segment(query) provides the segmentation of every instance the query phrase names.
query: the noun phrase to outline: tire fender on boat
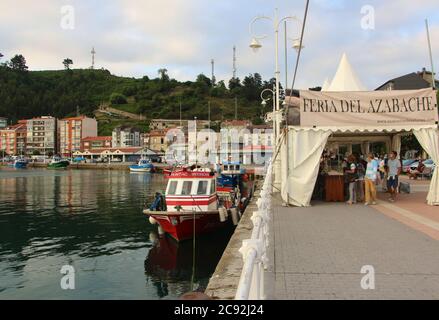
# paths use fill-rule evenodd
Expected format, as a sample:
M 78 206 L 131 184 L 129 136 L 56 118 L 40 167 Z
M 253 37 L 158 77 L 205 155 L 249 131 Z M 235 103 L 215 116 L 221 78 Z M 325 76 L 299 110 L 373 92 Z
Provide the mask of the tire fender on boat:
M 220 222 L 225 222 L 227 219 L 227 209 L 225 208 L 219 208 L 218 211 L 219 209 L 219 214 Z

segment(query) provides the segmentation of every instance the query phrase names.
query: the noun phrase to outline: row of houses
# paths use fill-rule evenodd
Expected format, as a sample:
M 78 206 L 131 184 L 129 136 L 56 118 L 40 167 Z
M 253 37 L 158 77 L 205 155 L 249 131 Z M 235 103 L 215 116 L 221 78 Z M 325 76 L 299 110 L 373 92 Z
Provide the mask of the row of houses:
M 85 116 L 82 116 L 59 119 L 49 116 L 44 116 L 25 120 L 21 120 L 15 125 L 7 125 L 7 119 L 3 118 L 0 119 L 0 151 L 6 155 L 42 155 L 59 154 L 63 156 L 72 156 L 75 152 L 91 148 L 132 147 L 138 147 L 143 146 L 143 135 L 140 129 L 130 127 L 122 126 L 115 129 L 112 136 L 108 137 L 99 137 L 97 133 L 98 126 L 96 120 Z
M 120 126 L 114 129 L 111 136 L 97 136 L 97 120 L 82 116 L 59 119 L 49 116 L 44 116 L 31 119 L 21 120 L 16 124 L 7 126 L 7 122 L 0 129 L 0 155 L 48 155 L 59 154 L 64 157 L 109 158 L 116 157 L 123 161 L 129 161 L 141 156 L 163 156 L 170 147 L 178 141 L 187 152 L 190 144 L 200 148 L 204 143 L 212 141 L 213 145 L 211 147 L 218 154 L 225 149 L 229 150 L 233 149 L 242 152 L 249 152 L 256 149 L 263 152 L 271 151 L 272 141 L 271 127 L 267 125 L 253 126 L 250 121 L 240 120 L 225 121 L 221 123 L 221 132 L 211 132 L 201 137 L 201 130 L 210 128 L 210 122 L 205 120 L 191 121 L 187 120 L 155 119 L 150 122 L 150 132 L 146 133 L 139 128 L 131 126 Z M 246 136 L 242 137 L 234 148 L 230 146 L 233 140 L 242 130 L 246 130 Z M 224 137 L 228 138 L 228 142 L 224 142 Z M 177 138 L 182 134 L 183 140 Z M 244 160 L 241 153 L 240 161 Z

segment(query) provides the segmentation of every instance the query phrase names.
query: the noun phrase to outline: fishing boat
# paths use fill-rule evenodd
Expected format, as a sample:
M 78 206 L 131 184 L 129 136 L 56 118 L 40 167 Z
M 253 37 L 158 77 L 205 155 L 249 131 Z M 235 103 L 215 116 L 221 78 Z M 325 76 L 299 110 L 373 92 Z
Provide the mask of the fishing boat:
M 133 172 L 150 172 L 154 170 L 154 167 L 150 161 L 146 159 L 140 159 L 137 165 L 133 165 L 129 167 L 130 171 Z
M 156 197 L 153 203 L 149 208 L 143 211 L 149 218 L 150 223 L 154 224 L 158 224 L 162 231 L 168 234 L 178 241 L 190 239 L 199 234 L 205 234 L 213 231 L 227 224 L 229 215 L 236 225 L 240 214 L 238 208 L 239 200 L 239 193 L 217 190 L 217 185 L 215 173 L 202 170 L 190 170 L 186 168 L 180 171 L 175 171 L 170 174 L 165 194 L 156 193 Z
M 69 161 L 63 159 L 60 157 L 56 156 L 49 162 L 48 167 L 50 169 L 64 169 L 68 167 L 70 163 L 69 162 Z
M 23 169 L 27 168 L 28 161 L 26 159 L 22 158 L 19 158 L 15 160 L 13 164 L 14 168 L 19 169 Z

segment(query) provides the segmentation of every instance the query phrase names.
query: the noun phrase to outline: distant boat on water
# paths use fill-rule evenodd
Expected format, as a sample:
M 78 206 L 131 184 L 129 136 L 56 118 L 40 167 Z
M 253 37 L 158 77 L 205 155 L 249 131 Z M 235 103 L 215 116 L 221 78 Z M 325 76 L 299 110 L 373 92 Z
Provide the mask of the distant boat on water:
M 26 159 L 22 158 L 19 158 L 15 160 L 13 164 L 13 167 L 17 169 L 26 169 L 27 167 L 28 161 Z
M 130 171 L 133 172 L 150 172 L 154 170 L 154 167 L 150 161 L 145 159 L 140 159 L 137 165 L 133 165 L 129 167 Z
M 48 163 L 48 168 L 51 169 L 63 169 L 67 168 L 70 164 L 70 162 L 59 157 L 53 157 L 53 158 L 49 164 Z

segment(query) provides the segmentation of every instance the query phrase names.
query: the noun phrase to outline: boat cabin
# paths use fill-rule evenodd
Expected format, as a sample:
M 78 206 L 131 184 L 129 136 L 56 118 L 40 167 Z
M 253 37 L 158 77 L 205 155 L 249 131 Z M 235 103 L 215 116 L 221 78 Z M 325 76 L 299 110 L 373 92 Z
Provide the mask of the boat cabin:
M 185 171 L 177 171 L 170 174 L 166 191 L 166 199 L 167 211 L 173 212 L 194 212 L 192 211 L 200 212 L 213 211 L 217 210 L 216 180 L 214 175 L 209 172 L 197 171 Z
M 241 163 L 237 162 L 224 162 L 221 166 L 221 173 L 224 175 L 238 175 L 243 174 L 243 171 L 241 167 Z

